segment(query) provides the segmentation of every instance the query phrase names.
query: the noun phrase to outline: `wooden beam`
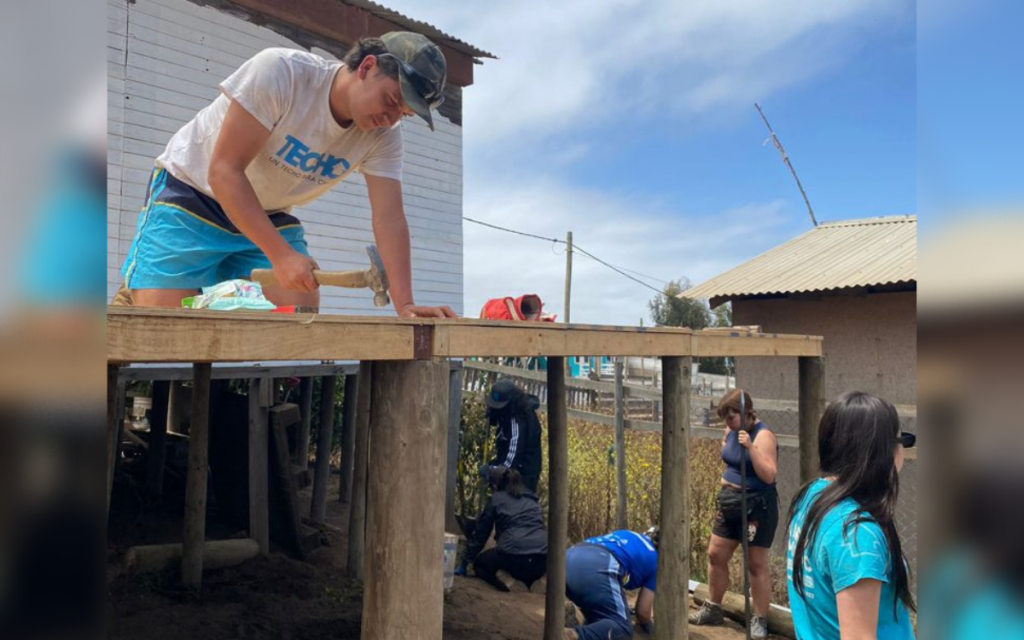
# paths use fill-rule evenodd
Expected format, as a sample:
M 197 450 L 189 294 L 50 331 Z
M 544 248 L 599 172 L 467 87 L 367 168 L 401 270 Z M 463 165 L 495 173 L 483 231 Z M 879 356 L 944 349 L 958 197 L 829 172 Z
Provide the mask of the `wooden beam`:
M 210 400 L 210 364 L 196 363 L 194 367 L 192 410 L 189 439 L 184 522 L 184 529 L 181 576 L 185 588 L 198 590 L 201 585 L 205 539 L 209 445 L 208 435 Z
M 152 384 L 152 401 L 149 417 L 150 428 L 149 445 L 147 452 L 146 485 L 148 490 L 155 496 L 161 496 L 163 489 L 163 481 L 166 458 L 166 449 L 167 429 L 170 411 L 170 382 L 157 381 Z
M 447 429 L 446 485 L 445 504 L 445 532 L 456 533 L 460 531 L 458 523 L 455 517 L 457 479 L 461 418 L 462 396 L 462 382 L 463 368 L 459 363 L 451 362 L 450 366 L 448 424 Z
M 358 391 L 358 377 L 354 373 L 344 376 L 344 384 L 342 414 L 341 443 L 342 448 L 339 475 L 339 501 L 348 504 L 351 500 L 354 459 L 356 410 Z
M 124 565 L 126 573 L 131 576 L 142 573 L 152 572 L 159 573 L 181 562 L 183 557 L 183 545 L 175 543 L 154 545 L 142 545 L 129 548 L 125 554 Z M 206 570 L 235 566 L 258 555 L 259 545 L 252 539 L 229 539 L 231 540 L 207 541 L 202 544 L 202 568 Z
M 615 414 L 614 418 L 615 438 L 615 458 L 617 485 L 616 516 L 616 528 L 621 529 L 628 529 L 625 442 L 625 414 L 623 380 L 623 363 L 620 357 L 615 363 Z
M 312 412 L 313 377 L 307 376 L 300 379 L 299 405 L 301 416 L 301 423 L 298 431 L 295 463 L 303 469 L 308 469 L 309 448 Z
M 229 362 L 290 360 L 410 360 L 434 357 L 455 358 L 478 356 L 569 356 L 599 354 L 611 356 L 820 356 L 822 340 L 813 336 L 696 334 L 687 329 L 618 327 L 476 320 L 446 320 L 229 312 L 110 307 L 108 311 L 108 361 L 116 363 L 139 362 L 189 362 L 200 356 L 205 361 Z
M 568 532 L 568 453 L 565 376 L 565 359 L 560 357 L 548 358 L 547 369 L 548 397 L 548 447 L 549 463 L 548 546 L 546 580 L 547 584 L 545 604 L 544 640 L 557 640 L 563 637 L 566 566 L 565 552 L 567 548 Z
M 118 367 L 114 365 L 108 365 L 107 370 L 107 492 L 107 511 L 109 515 L 110 503 L 116 459 L 119 451 L 119 436 L 120 430 L 119 419 L 122 423 L 124 418 L 119 415 L 117 407 L 118 403 Z
M 306 314 L 281 314 L 159 309 L 138 309 L 129 307 L 108 309 L 108 362 L 188 362 L 198 360 L 205 362 L 228 362 L 293 360 L 410 360 L 415 358 L 414 341 L 415 325 L 390 319 L 362 317 L 334 317 Z
M 733 332 L 728 334 L 718 331 L 694 333 L 693 346 L 691 354 L 695 357 L 775 356 L 820 356 L 822 352 L 822 338 L 814 336 Z
M 251 364 L 231 365 L 222 365 L 214 362 L 210 380 L 245 380 L 253 378 L 267 378 L 308 377 L 328 375 L 343 375 L 356 372 L 357 365 L 345 364 L 326 364 L 317 362 L 294 363 L 274 365 Z M 119 378 L 122 382 L 163 380 L 172 381 L 190 381 L 192 377 L 192 365 L 176 364 L 178 365 L 146 365 L 121 367 Z
M 821 418 L 824 413 L 826 403 L 824 381 L 824 359 L 820 357 L 800 357 L 798 363 L 800 467 L 801 484 L 817 476 L 819 471 L 818 448 L 818 429 Z
M 270 387 L 269 380 L 252 378 L 249 382 L 248 411 L 248 472 L 249 506 L 249 537 L 257 541 L 261 555 L 268 556 L 270 539 L 269 530 L 269 423 Z
M 374 363 L 367 361 L 360 363 L 357 381 L 357 394 L 352 492 L 350 507 L 348 537 L 347 570 L 350 576 L 363 581 L 365 573 L 365 548 L 368 464 L 370 437 L 370 422 L 372 402 L 372 375 Z
M 319 415 L 319 425 L 315 469 L 310 516 L 312 521 L 319 523 L 324 523 L 326 519 L 326 507 L 334 424 L 335 395 L 337 384 L 337 376 L 327 376 L 322 379 L 321 386 L 321 399 Z
M 664 401 L 663 418 L 660 537 L 658 560 L 658 604 L 655 608 L 655 626 L 659 637 L 676 638 L 684 640 L 688 639 L 687 600 L 689 577 L 690 518 L 689 507 L 690 482 L 689 467 L 689 449 L 691 366 L 691 358 L 668 357 L 662 359 Z
M 434 359 L 425 361 L 374 363 L 372 380 L 373 410 L 371 416 L 372 446 L 370 450 L 367 543 L 367 556 L 361 636 L 363 640 L 403 640 L 410 637 L 425 640 L 441 640 L 443 618 L 443 567 L 446 436 L 448 401 L 449 368 L 446 360 Z

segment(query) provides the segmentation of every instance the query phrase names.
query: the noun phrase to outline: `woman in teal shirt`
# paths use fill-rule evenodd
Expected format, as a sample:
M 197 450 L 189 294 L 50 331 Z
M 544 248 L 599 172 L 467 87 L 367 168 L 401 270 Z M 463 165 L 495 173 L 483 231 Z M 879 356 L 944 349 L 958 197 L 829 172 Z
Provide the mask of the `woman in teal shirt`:
M 899 484 L 898 473 L 904 462 L 904 447 L 914 446 L 915 435 L 901 432 L 897 412 L 891 403 L 862 392 L 848 392 L 828 406 L 819 426 L 819 454 L 822 476 L 804 485 L 794 499 L 789 511 L 787 565 L 788 586 L 795 630 L 799 640 L 911 640 L 915 638 L 907 610 L 917 610 L 909 587 L 909 573 L 899 540 L 895 516 Z

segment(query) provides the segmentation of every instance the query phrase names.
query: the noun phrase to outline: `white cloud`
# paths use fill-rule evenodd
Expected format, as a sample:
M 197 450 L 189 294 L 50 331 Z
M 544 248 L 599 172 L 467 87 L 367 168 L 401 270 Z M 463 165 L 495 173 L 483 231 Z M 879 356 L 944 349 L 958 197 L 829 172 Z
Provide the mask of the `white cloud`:
M 666 280 L 687 276 L 697 284 L 793 236 L 793 202 L 734 203 L 727 211 L 676 210 L 661 203 L 669 199 L 657 192 L 623 195 L 629 185 L 615 184 L 604 190 L 580 187 L 558 176 L 569 164 L 585 169 L 593 141 L 611 126 L 659 127 L 735 121 L 748 116 L 752 104 L 838 68 L 857 53 L 864 33 L 904 24 L 914 10 L 914 0 L 687 0 L 578 0 L 475 3 L 449 1 L 426 5 L 408 0 L 388 0 L 387 6 L 445 31 L 499 57 L 475 68 L 475 83 L 464 90 L 464 215 L 559 240 L 571 229 L 578 244 L 613 264 Z M 465 227 L 465 314 L 475 316 L 486 298 L 536 292 L 546 301 L 547 311 L 563 313 L 564 247 L 511 235 L 466 222 Z M 648 316 L 647 302 L 655 293 L 578 254 L 573 267 L 572 321 L 576 322 L 633 325 Z

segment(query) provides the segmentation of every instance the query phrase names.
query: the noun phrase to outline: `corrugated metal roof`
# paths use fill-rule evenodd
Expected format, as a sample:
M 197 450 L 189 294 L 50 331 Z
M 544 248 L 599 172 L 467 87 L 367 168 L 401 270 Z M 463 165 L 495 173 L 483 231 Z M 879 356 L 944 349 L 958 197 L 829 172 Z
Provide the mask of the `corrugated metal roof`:
M 689 298 L 728 299 L 747 296 L 809 292 L 913 282 L 917 280 L 917 215 L 872 218 L 824 223 L 792 240 L 706 282 L 691 288 L 679 295 Z
M 427 23 L 415 20 L 396 11 L 387 8 L 370 0 L 338 0 L 344 3 L 364 10 L 382 19 L 393 23 L 408 30 L 423 34 L 438 44 L 443 44 L 455 50 L 477 58 L 486 58 L 497 59 L 497 56 L 477 48 L 442 31 Z

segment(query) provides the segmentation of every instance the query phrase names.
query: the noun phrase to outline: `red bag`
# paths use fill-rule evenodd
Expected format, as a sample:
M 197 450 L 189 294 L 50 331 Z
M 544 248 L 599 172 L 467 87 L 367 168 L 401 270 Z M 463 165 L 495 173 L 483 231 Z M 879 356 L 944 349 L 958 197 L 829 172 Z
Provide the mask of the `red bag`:
M 552 314 L 546 314 L 542 313 L 543 303 L 537 294 L 526 294 L 516 298 L 508 297 L 491 299 L 486 302 L 480 312 L 480 319 L 526 321 L 536 321 L 555 322 L 556 316 Z

